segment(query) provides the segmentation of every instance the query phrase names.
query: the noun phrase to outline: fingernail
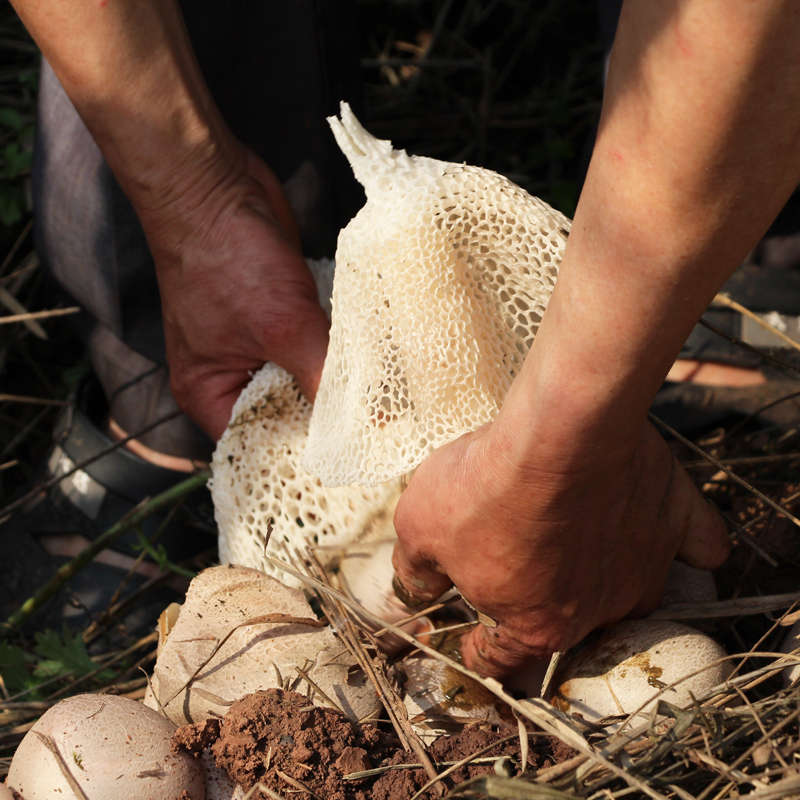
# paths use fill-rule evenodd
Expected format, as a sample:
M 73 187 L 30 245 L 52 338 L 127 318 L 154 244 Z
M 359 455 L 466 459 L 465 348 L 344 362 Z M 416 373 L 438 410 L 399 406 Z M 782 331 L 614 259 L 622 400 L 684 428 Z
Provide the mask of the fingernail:
M 412 608 L 423 606 L 430 602 L 429 600 L 420 598 L 405 588 L 396 573 L 392 581 L 392 585 L 396 596 L 405 605 Z M 412 582 L 419 584 L 418 588 L 425 588 L 425 583 L 422 581 L 417 581 L 412 578 Z

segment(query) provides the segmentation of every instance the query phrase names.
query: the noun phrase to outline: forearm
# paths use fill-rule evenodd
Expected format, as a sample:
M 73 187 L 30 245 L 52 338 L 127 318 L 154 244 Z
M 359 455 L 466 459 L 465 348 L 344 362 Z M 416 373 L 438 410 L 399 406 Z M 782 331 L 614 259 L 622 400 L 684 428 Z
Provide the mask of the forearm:
M 180 407 L 215 439 L 226 428 L 234 401 L 254 371 L 270 359 L 290 371 L 309 398 L 314 396 L 326 350 L 328 319 L 320 306 L 314 281 L 301 254 L 299 233 L 281 184 L 267 165 L 235 139 L 220 116 L 197 65 L 177 4 L 172 0 L 13 0 L 15 7 L 49 61 L 137 212 L 153 255 L 159 285 L 172 392 Z
M 727 0 L 696 0 L 682 3 L 632 3 L 624 8 L 614 49 L 598 139 L 553 297 L 533 348 L 501 414 L 498 429 L 525 448 L 534 443 L 519 440 L 519 431 L 527 428 L 538 443 L 543 436 L 563 445 L 565 459 L 586 457 L 581 451 L 584 442 L 622 434 L 641 424 L 649 404 L 694 323 L 720 286 L 766 229 L 800 179 L 800 66 L 795 56 L 800 24 L 797 5 L 786 2 L 731 2 Z
M 202 197 L 232 169 L 244 170 L 233 138 L 222 121 L 200 74 L 177 5 L 173 0 L 101 0 L 89 3 L 72 0 L 13 0 L 16 9 L 44 53 L 125 190 L 141 213 L 161 209 L 180 197 Z

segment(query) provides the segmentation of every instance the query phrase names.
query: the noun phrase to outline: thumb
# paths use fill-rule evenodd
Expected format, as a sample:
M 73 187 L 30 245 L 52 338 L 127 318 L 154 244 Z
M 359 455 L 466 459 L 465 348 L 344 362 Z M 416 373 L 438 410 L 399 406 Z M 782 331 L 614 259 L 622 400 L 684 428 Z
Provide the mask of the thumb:
M 296 380 L 303 395 L 312 403 L 316 396 L 327 352 L 329 321 L 324 311 L 317 302 L 309 302 L 296 311 L 296 316 L 291 322 L 291 335 L 285 337 L 287 347 L 277 349 L 268 360 L 272 360 L 292 374 Z
M 395 571 L 393 586 L 396 595 L 404 604 L 412 608 L 429 604 L 450 588 L 452 583 L 448 576 L 444 574 L 432 558 L 415 551 L 400 540 L 395 544 L 392 560 Z
M 725 522 L 718 512 L 691 486 L 693 503 L 689 507 L 684 528 L 686 532 L 678 550 L 677 558 L 692 567 L 708 570 L 716 569 L 724 563 L 730 553 L 731 545 Z M 688 481 L 688 476 L 683 476 Z

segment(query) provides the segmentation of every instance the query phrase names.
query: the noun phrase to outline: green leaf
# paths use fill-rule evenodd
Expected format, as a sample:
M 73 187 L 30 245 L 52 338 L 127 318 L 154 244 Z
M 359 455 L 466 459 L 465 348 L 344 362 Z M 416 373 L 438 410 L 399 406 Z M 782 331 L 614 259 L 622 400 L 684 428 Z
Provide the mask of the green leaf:
M 69 674 L 77 676 L 82 676 L 95 671 L 99 667 L 91 658 L 80 635 L 73 635 L 65 624 L 60 636 L 55 630 L 49 630 L 35 633 L 36 642 L 35 651 L 43 659 L 37 664 L 34 674 L 37 678 L 49 678 Z M 97 680 L 106 680 L 112 678 L 114 673 L 110 670 L 105 670 L 97 676 Z
M 75 388 L 82 380 L 91 374 L 91 370 L 86 363 L 82 362 L 78 364 L 64 369 L 61 373 L 61 381 L 68 390 Z
M 39 82 L 39 71 L 37 69 L 27 73 L 23 73 L 19 76 L 18 81 L 20 85 L 25 86 L 34 91 L 38 90 Z
M 6 182 L 0 182 L 0 224 L 8 227 L 14 224 L 20 220 L 27 209 L 24 192 L 20 187 L 12 185 Z
M 30 674 L 26 664 L 26 658 L 23 649 L 0 641 L 0 673 L 6 690 L 10 695 L 14 695 L 29 687 L 30 681 Z
M 551 186 L 546 196 L 546 200 L 554 207 L 562 211 L 567 216 L 572 218 L 577 204 L 578 194 L 577 187 L 573 181 L 561 180 L 563 181 L 555 181 Z
M 16 142 L 7 145 L 3 152 L 3 156 L 5 161 L 5 169 L 6 177 L 10 179 L 14 178 L 21 172 L 30 168 L 32 157 L 31 152 L 26 150 L 20 150 L 19 146 Z
M 14 109 L 6 107 L 2 107 L 0 110 L 0 125 L 16 132 L 20 131 L 24 124 L 22 116 L 19 112 Z

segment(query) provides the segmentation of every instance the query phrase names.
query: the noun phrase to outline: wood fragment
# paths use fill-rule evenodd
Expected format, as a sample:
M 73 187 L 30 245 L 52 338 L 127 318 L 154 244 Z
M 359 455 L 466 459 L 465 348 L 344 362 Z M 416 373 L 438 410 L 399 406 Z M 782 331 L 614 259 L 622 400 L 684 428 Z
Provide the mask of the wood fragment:
M 21 322 L 26 323 L 36 320 L 75 314 L 80 312 L 80 307 L 71 307 L 62 309 L 54 309 L 36 312 L 30 312 L 7 315 L 0 315 L 0 324 L 8 324 Z M 0 287 L 0 292 L 6 291 Z
M 65 760 L 59 751 L 55 743 L 50 737 L 45 735 L 38 731 L 33 731 L 45 747 L 54 757 L 61 772 L 71 789 L 79 800 L 88 800 L 87 796 L 72 774 Z
M 377 654 L 375 658 L 371 658 L 364 648 L 353 621 L 347 610 L 358 614 L 363 607 L 354 601 L 350 600 L 343 604 L 340 599 L 344 596 L 332 588 L 327 580 L 327 574 L 313 551 L 309 549 L 309 559 L 316 565 L 319 576 L 325 580 L 318 580 L 296 573 L 302 580 L 311 581 L 319 587 L 325 587 L 320 599 L 324 607 L 332 606 L 332 613 L 328 614 L 332 625 L 339 633 L 343 642 L 350 644 L 354 656 L 376 688 L 379 697 L 401 741 L 406 749 L 411 749 L 423 764 L 429 778 L 435 778 L 437 772 L 423 743 L 412 727 L 404 704 L 397 694 L 387 677 L 385 657 L 376 649 Z M 273 559 L 267 559 L 274 563 L 281 564 Z
M 258 782 L 244 796 L 243 800 L 250 800 L 254 797 L 256 792 L 259 791 L 263 793 L 272 800 L 286 800 L 281 795 L 265 786 L 262 782 Z
M 283 780 L 294 788 L 311 795 L 316 800 L 323 800 L 312 789 L 298 780 L 288 775 L 276 767 L 274 769 L 276 774 Z
M 763 329 L 769 332 L 779 339 L 786 345 L 795 350 L 800 350 L 800 344 L 755 313 L 723 293 L 718 293 L 714 298 L 713 303 L 719 305 L 729 308 L 749 318 Z
M 295 668 L 298 673 L 329 705 L 332 708 L 340 713 L 344 714 L 344 712 L 339 705 L 332 700 L 319 686 L 318 684 L 311 679 L 306 671 L 296 665 Z
M 713 465 L 722 471 L 732 480 L 737 483 L 795 524 L 800 528 L 800 520 L 785 508 L 771 499 L 740 477 L 714 457 L 707 453 L 670 426 L 651 413 L 647 413 L 649 419 L 679 441 L 707 460 Z
M 453 763 L 441 773 L 427 783 L 410 798 L 410 800 L 417 800 L 438 782 L 449 776 L 462 767 L 474 762 L 485 753 L 514 739 L 516 735 L 510 735 L 496 742 L 486 745 L 473 753 L 458 761 Z M 524 737 L 527 747 L 527 730 Z
M 647 619 L 662 620 L 667 620 L 715 618 L 761 614 L 786 608 L 800 601 L 800 591 L 791 593 L 741 598 L 729 600 L 700 603 L 676 603 L 667 605 L 651 613 Z

